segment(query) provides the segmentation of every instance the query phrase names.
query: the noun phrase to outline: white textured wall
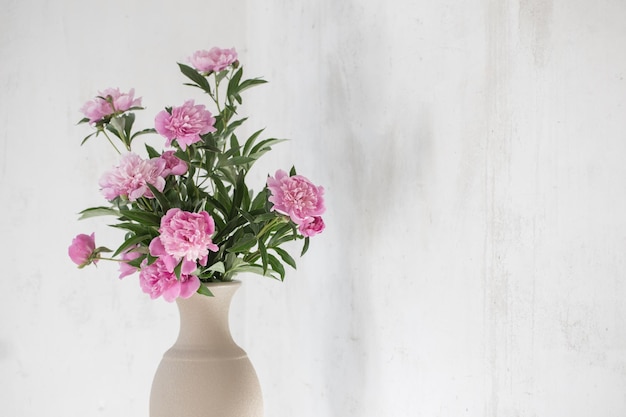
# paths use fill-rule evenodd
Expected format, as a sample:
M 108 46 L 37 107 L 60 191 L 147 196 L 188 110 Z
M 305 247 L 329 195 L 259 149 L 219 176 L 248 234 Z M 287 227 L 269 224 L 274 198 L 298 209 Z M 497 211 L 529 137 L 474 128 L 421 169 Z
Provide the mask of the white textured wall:
M 100 243 L 114 245 L 117 235 L 97 219 L 77 223 L 75 212 L 102 202 L 96 181 L 116 160 L 104 142 L 78 146 L 85 129 L 75 126 L 79 107 L 100 88 L 135 88 L 147 107 L 146 122 L 161 106 L 175 104 L 189 97 L 175 64 L 199 48 L 236 46 L 249 76 L 264 75 L 271 83 L 249 94 L 250 130 L 265 126 L 269 135 L 292 138 L 260 164 L 257 178 L 295 163 L 301 173 L 327 187 L 327 227 L 283 285 L 250 275 L 234 304 L 233 331 L 254 362 L 263 386 L 268 417 L 539 416 L 626 416 L 626 163 L 626 4 L 622 1 L 390 1 L 302 1 L 224 2 L 181 0 L 177 2 L 4 1 L 0 22 L 0 265 L 0 414 L 8 416 L 147 416 L 149 388 L 156 365 L 178 330 L 175 306 L 148 300 L 132 277 L 119 282 L 114 264 L 77 271 L 67 258 L 66 249 L 74 234 L 95 231 Z

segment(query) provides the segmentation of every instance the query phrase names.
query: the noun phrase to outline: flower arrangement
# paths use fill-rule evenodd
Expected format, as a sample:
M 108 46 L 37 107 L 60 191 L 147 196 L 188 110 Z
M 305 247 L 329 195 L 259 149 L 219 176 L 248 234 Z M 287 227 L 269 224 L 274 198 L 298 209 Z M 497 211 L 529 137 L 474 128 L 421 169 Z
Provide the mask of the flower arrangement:
M 120 155 L 119 164 L 102 176 L 98 185 L 109 205 L 89 208 L 79 213 L 81 219 L 104 215 L 114 216 L 118 221 L 110 226 L 125 230 L 123 242 L 114 250 L 96 246 L 94 233 L 75 236 L 68 250 L 69 258 L 81 268 L 105 259 L 120 262 L 120 279 L 138 272 L 140 288 L 154 299 L 160 297 L 170 302 L 179 297 L 186 298 L 196 293 L 212 295 L 206 283 L 232 280 L 237 273 L 251 272 L 281 280 L 285 279 L 285 265 L 296 267 L 294 259 L 282 246 L 288 241 L 303 240 L 301 256 L 308 250 L 309 238 L 325 230 L 322 215 L 325 211 L 322 187 L 315 185 L 292 167 L 289 173 L 280 169 L 272 176 L 268 176 L 265 187 L 256 194 L 246 185 L 246 176 L 255 162 L 273 146 L 284 140 L 273 138 L 261 139 L 262 129 L 240 142 L 235 130 L 247 120 L 237 114 L 244 90 L 267 82 L 259 78 L 245 79 L 235 49 L 212 48 L 195 52 L 189 59 L 190 65 L 178 63 L 180 70 L 187 80 L 186 85 L 198 88 L 208 95 L 213 111 L 191 99 L 178 106 L 167 107 L 155 115 L 153 128 L 138 130 L 134 129 L 135 111 L 144 110 L 141 97 L 136 99 L 134 89 L 126 93 L 109 87 L 81 108 L 85 116 L 79 123 L 87 123 L 95 130 L 81 142 L 103 135 Z M 137 138 L 147 134 L 157 134 L 166 139 L 161 153 L 144 142 L 145 158 L 134 151 Z M 117 147 L 123 144 L 124 154 Z

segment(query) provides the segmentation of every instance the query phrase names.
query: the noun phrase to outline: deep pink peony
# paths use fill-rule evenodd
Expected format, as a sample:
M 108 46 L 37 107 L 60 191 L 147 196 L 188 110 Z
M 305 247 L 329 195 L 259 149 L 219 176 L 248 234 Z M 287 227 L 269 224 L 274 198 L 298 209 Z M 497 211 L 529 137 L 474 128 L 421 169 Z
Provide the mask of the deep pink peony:
M 141 107 L 141 98 L 134 99 L 134 89 L 132 89 L 127 93 L 123 93 L 117 88 L 109 88 L 99 93 L 98 97 L 84 104 L 81 110 L 91 123 L 97 122 L 110 115 L 123 112 L 133 107 Z
M 141 253 L 136 250 L 137 246 L 132 246 L 126 250 L 121 254 L 121 258 L 122 262 L 120 262 L 119 267 L 120 274 L 118 279 L 121 279 L 127 276 L 135 273 L 138 269 L 138 268 L 130 265 L 126 262 L 134 260 L 140 257 Z
M 188 298 L 196 292 L 201 284 L 199 279 L 196 275 L 181 274 L 179 281 L 175 273 L 169 271 L 161 259 L 157 259 L 155 262 L 149 265 L 144 261 L 143 265 L 140 271 L 139 280 L 140 286 L 144 293 L 149 294 L 152 300 L 162 296 L 166 301 L 171 302 L 179 297 L 184 298 Z
M 221 71 L 238 60 L 237 53 L 234 48 L 228 49 L 222 49 L 215 47 L 208 51 L 204 50 L 196 51 L 189 59 L 189 61 L 196 70 L 203 72 L 217 72 Z
M 272 210 L 288 215 L 294 223 L 301 225 L 311 222 L 314 218 L 323 214 L 325 210 L 323 195 L 323 187 L 313 185 L 307 178 L 300 175 L 289 176 L 284 170 L 278 170 L 273 178 L 268 176 L 267 185 L 272 195 L 268 199 L 273 205 Z
M 182 106 L 172 108 L 171 113 L 166 110 L 159 112 L 155 118 L 155 127 L 158 133 L 165 137 L 167 146 L 171 146 L 171 142 L 176 139 L 181 149 L 185 150 L 188 145 L 201 141 L 200 135 L 217 131 L 214 126 L 215 120 L 210 111 L 206 110 L 204 105 L 194 105 L 194 100 L 188 100 Z
M 165 161 L 165 166 L 164 170 L 161 175 L 164 177 L 171 175 L 182 175 L 186 173 L 188 169 L 187 164 L 182 160 L 174 155 L 175 151 L 169 150 L 171 151 L 166 151 L 159 157 Z
M 68 249 L 68 253 L 71 260 L 81 268 L 91 263 L 97 263 L 98 259 L 93 257 L 97 255 L 95 252 L 96 247 L 95 244 L 95 233 L 90 234 L 92 235 L 80 234 L 73 239 L 71 244 Z
M 313 236 L 320 233 L 324 230 L 325 226 L 323 219 L 319 216 L 316 216 L 305 222 L 299 225 L 299 231 L 302 236 L 307 237 Z
M 196 269 L 198 261 L 203 267 L 207 263 L 209 251 L 219 251 L 218 246 L 213 243 L 211 237 L 215 231 L 215 226 L 212 217 L 205 211 L 195 213 L 184 211 L 178 208 L 171 208 L 162 218 L 159 230 L 160 235 L 151 241 L 149 248 L 151 255 L 161 258 L 169 271 L 173 271 L 182 259 L 182 273 L 190 274 Z
M 155 198 L 147 184 L 150 184 L 160 191 L 164 190 L 165 184 L 165 180 L 162 175 L 166 165 L 166 161 L 160 158 L 153 158 L 148 160 L 144 160 L 134 153 L 128 153 L 123 156 L 118 166 L 114 169 L 104 174 L 100 181 L 101 190 L 106 199 L 110 201 L 121 195 L 131 201 L 136 201 L 139 197 Z

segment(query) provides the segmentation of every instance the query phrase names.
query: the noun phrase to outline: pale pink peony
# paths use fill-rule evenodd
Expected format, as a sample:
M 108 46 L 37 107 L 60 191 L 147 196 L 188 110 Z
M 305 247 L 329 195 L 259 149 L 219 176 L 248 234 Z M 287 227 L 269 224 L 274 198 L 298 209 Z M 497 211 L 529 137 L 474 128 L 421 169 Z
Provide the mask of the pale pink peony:
M 323 214 L 325 210 L 323 195 L 323 187 L 313 185 L 307 178 L 300 175 L 289 176 L 284 170 L 278 170 L 273 178 L 268 176 L 267 185 L 272 195 L 268 199 L 273 205 L 272 210 L 289 216 L 293 222 L 299 225 L 311 222 L 314 218 Z
M 119 269 L 120 273 L 119 278 L 120 279 L 133 274 L 138 270 L 138 268 L 130 265 L 126 262 L 134 260 L 140 257 L 141 253 L 136 250 L 137 246 L 132 246 L 132 247 L 124 251 L 121 255 L 122 262 L 120 262 Z
M 182 160 L 174 155 L 175 151 L 169 150 L 171 151 L 166 151 L 159 157 L 165 161 L 165 168 L 161 175 L 164 177 L 171 175 L 182 175 L 186 173 L 188 169 L 187 164 Z
M 123 112 L 133 107 L 141 107 L 141 98 L 134 99 L 134 89 L 132 89 L 127 93 L 123 93 L 117 88 L 109 88 L 99 93 L 98 97 L 84 104 L 81 110 L 88 119 L 90 123 L 94 123 L 114 114 Z
M 121 195 L 131 201 L 136 201 L 139 197 L 155 198 L 148 186 L 150 184 L 160 191 L 163 191 L 165 184 L 165 180 L 162 175 L 166 165 L 166 161 L 160 158 L 153 158 L 148 160 L 144 160 L 134 153 L 128 153 L 123 156 L 118 166 L 112 170 L 104 174 L 100 181 L 101 190 L 106 199 L 110 201 Z
M 219 251 L 218 246 L 213 243 L 211 237 L 215 231 L 215 226 L 212 217 L 205 211 L 195 213 L 184 211 L 178 208 L 171 208 L 162 218 L 159 230 L 160 235 L 151 241 L 149 248 L 151 255 L 161 258 L 169 271 L 173 271 L 182 259 L 181 272 L 191 274 L 197 267 L 197 262 L 204 266 L 207 262 L 209 251 Z
M 323 219 L 320 216 L 316 216 L 305 222 L 299 225 L 299 231 L 302 236 L 307 237 L 313 236 L 320 233 L 324 230 L 325 226 Z
M 153 263 L 148 266 L 145 260 L 140 271 L 139 280 L 140 286 L 144 293 L 150 294 L 151 299 L 155 299 L 161 296 L 168 302 L 173 302 L 177 297 L 185 298 L 189 298 L 197 291 L 201 284 L 199 279 L 196 275 L 180 274 L 180 281 L 172 270 L 170 272 L 161 259 L 158 259 Z
M 228 49 L 222 49 L 215 47 L 208 51 L 203 50 L 196 51 L 189 59 L 189 61 L 196 70 L 203 72 L 217 72 L 221 71 L 238 60 L 237 53 L 234 48 Z
M 95 235 L 93 232 L 91 235 L 81 234 L 77 235 L 72 241 L 72 242 L 68 249 L 68 253 L 71 260 L 81 268 L 93 262 L 94 264 L 98 262 L 96 250 L 95 241 Z
M 164 110 L 158 113 L 155 118 L 155 127 L 158 133 L 165 137 L 167 146 L 171 146 L 171 142 L 176 139 L 181 149 L 185 150 L 188 145 L 201 141 L 200 135 L 216 131 L 214 126 L 215 120 L 210 111 L 206 110 L 204 105 L 194 105 L 194 100 L 188 100 L 182 106 L 172 108 L 170 112 Z

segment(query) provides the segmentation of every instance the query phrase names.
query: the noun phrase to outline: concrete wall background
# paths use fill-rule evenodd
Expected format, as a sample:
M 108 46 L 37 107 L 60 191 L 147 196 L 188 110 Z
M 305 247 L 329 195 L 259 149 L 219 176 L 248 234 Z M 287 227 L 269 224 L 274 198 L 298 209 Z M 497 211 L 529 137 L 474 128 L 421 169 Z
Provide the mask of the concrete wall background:
M 0 18 L 0 235 L 2 240 L 0 294 L 0 405 L 9 416 L 146 416 L 150 382 L 161 355 L 177 334 L 177 313 L 173 305 L 148 300 L 133 278 L 118 282 L 115 264 L 79 271 L 67 260 L 66 249 L 74 234 L 95 231 L 100 243 L 117 242 L 117 235 L 99 219 L 77 222 L 75 212 L 102 202 L 96 181 L 117 159 L 104 142 L 78 146 L 86 130 L 75 126 L 81 104 L 105 87 L 135 88 L 144 99 L 146 124 L 158 109 L 190 97 L 175 64 L 197 49 L 236 46 L 249 76 L 263 75 L 271 83 L 248 93 L 249 129 L 265 127 L 268 135 L 291 138 L 257 167 L 258 183 L 270 172 L 295 164 L 300 172 L 327 188 L 327 228 L 283 284 L 247 275 L 233 307 L 233 333 L 254 362 L 263 384 L 267 416 L 623 416 L 626 412 L 626 308 L 623 302 L 626 232 L 626 102 L 626 4 L 620 1 L 407 1 L 229 2 L 121 2 L 5 0 Z

